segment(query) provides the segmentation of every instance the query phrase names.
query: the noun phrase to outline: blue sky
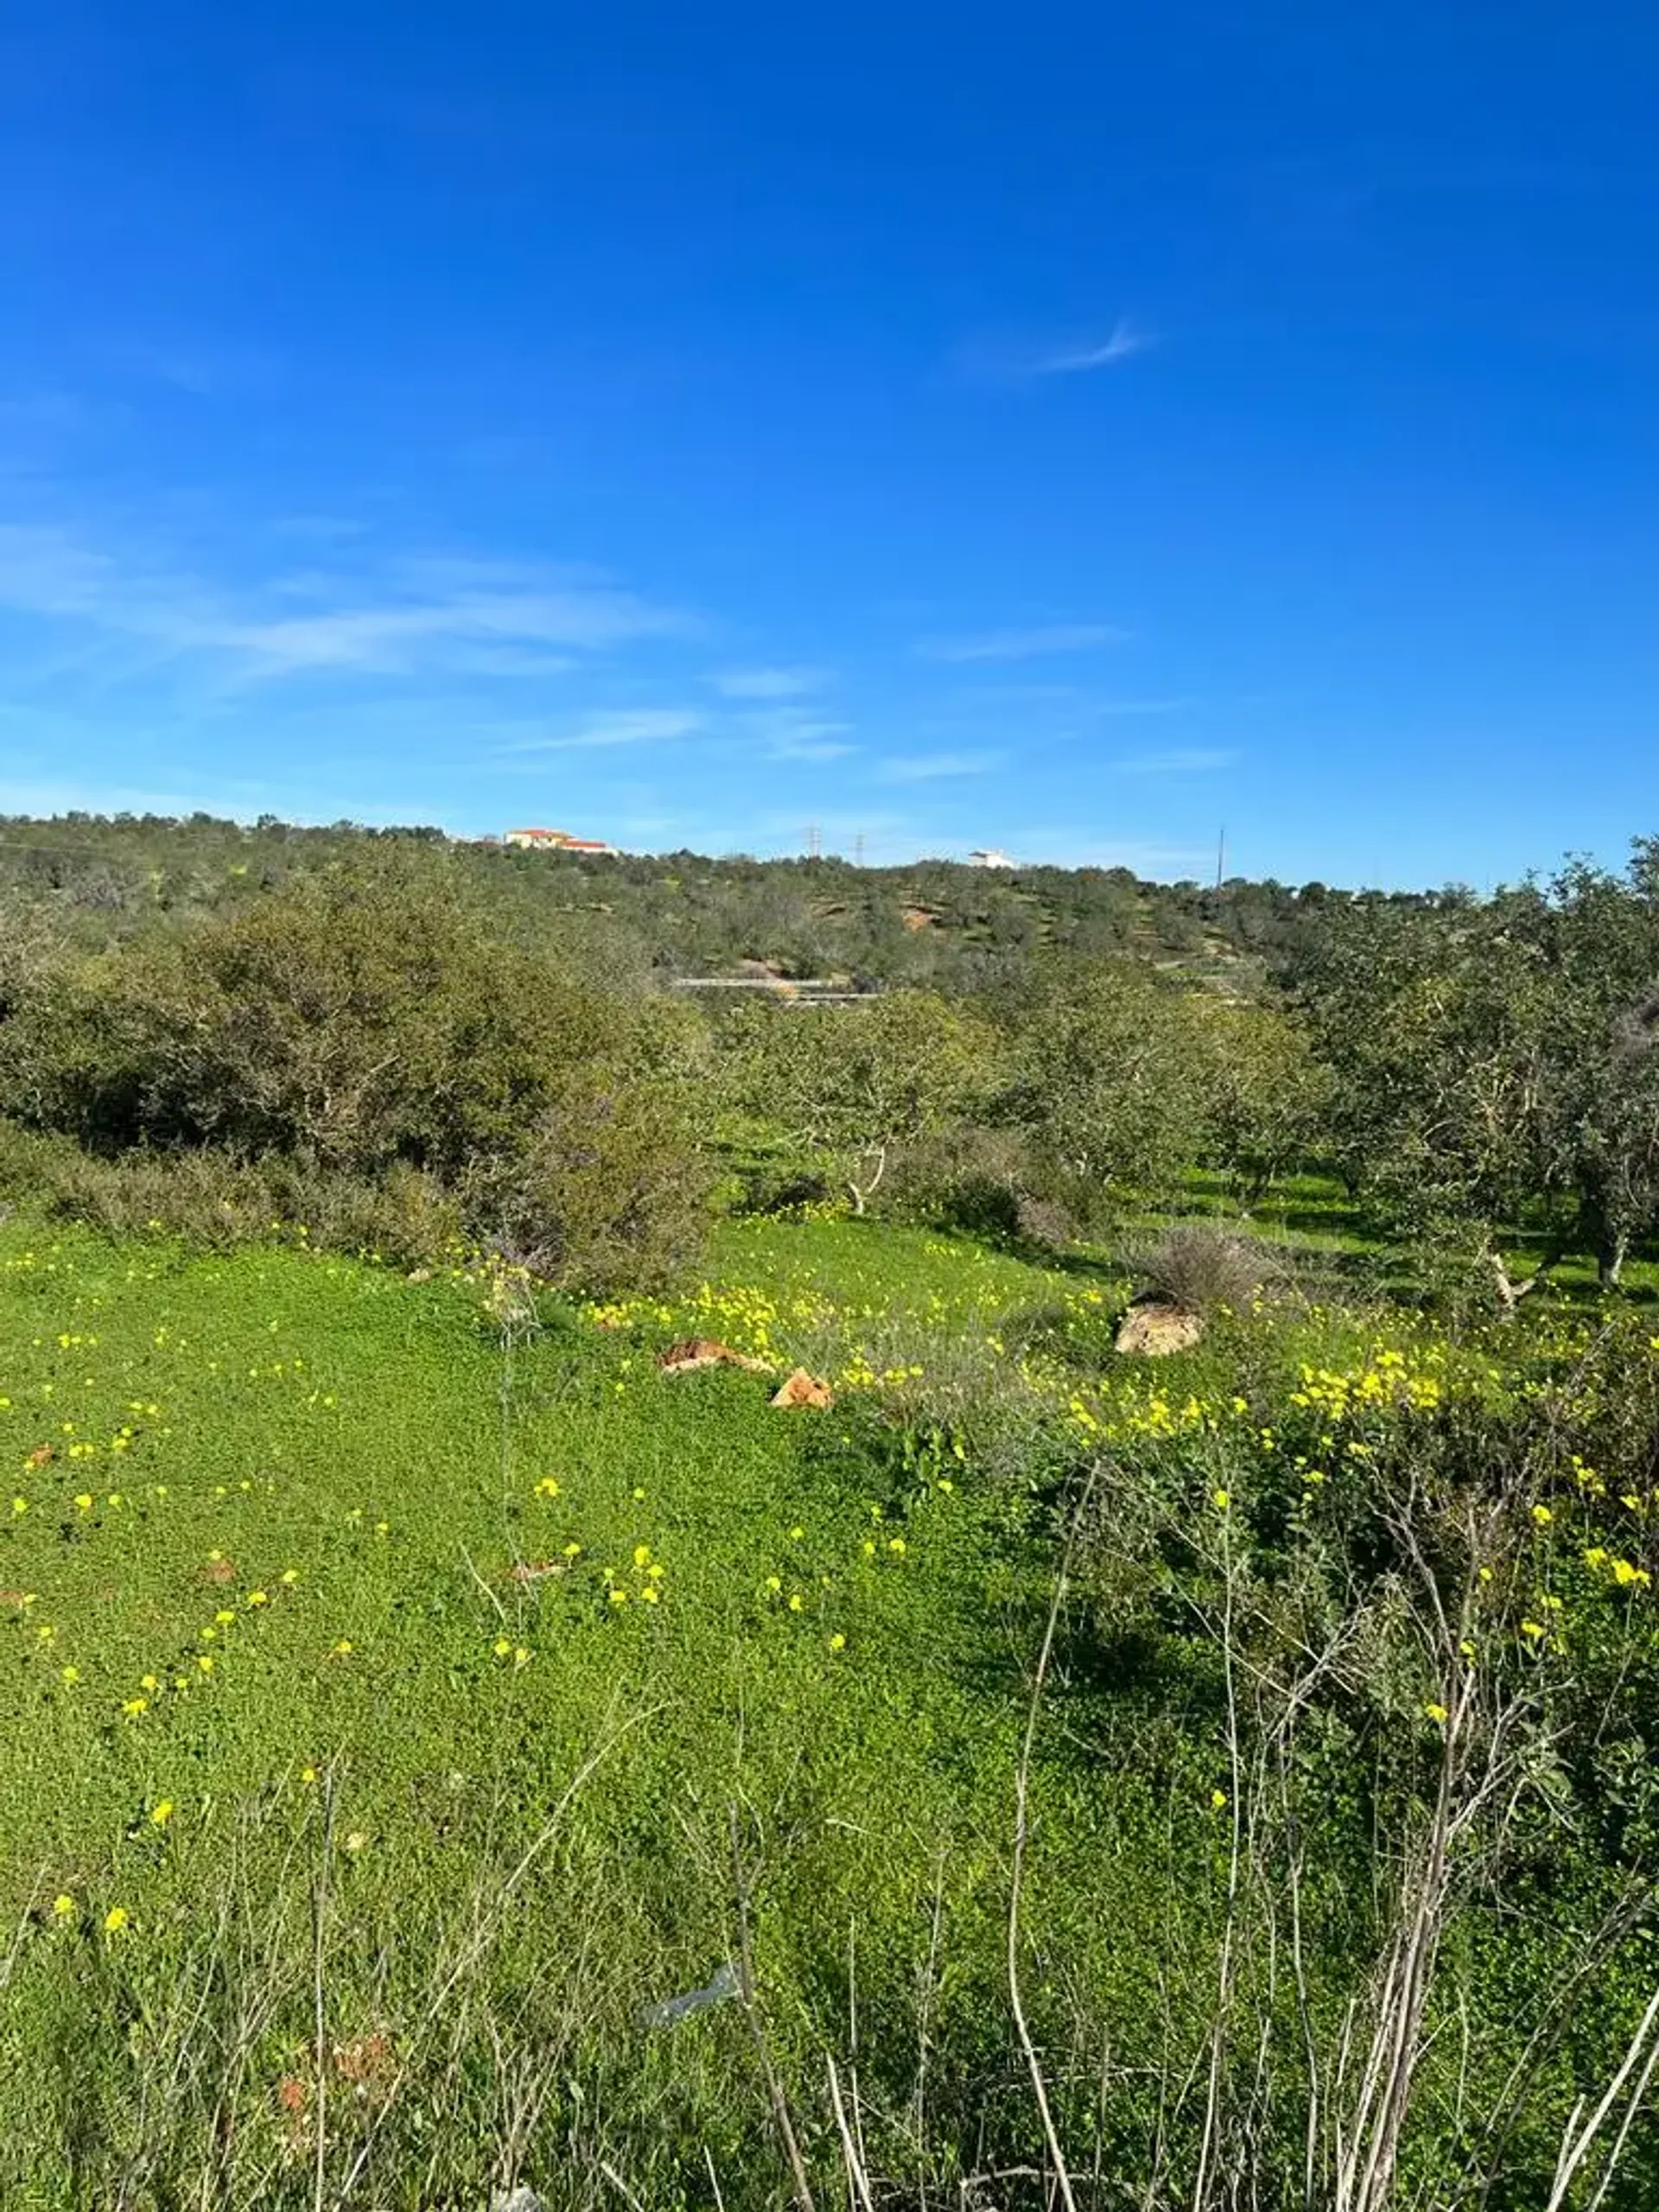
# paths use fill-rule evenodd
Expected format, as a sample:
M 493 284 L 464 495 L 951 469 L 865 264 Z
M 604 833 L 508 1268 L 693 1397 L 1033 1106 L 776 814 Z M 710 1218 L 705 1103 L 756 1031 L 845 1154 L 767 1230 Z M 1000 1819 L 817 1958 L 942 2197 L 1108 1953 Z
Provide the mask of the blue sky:
M 1631 4 L 1286 4 L 764 5 L 289 0 L 281 9 L 58 0 L 0 25 L 0 810 L 133 807 L 438 823 L 463 834 L 544 823 L 639 847 L 798 851 L 814 822 L 826 847 L 889 860 L 994 842 L 1020 856 L 1205 874 L 1224 822 L 1231 867 L 1294 880 L 1485 882 L 1659 828 L 1659 16 Z

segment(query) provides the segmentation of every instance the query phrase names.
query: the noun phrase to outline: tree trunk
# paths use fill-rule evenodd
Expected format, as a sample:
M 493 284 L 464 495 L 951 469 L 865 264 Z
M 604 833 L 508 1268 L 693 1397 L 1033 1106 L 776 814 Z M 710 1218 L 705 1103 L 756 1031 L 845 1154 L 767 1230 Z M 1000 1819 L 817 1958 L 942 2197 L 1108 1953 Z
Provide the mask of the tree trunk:
M 853 1201 L 855 1215 L 861 1217 L 865 1214 L 867 1200 L 874 1192 L 882 1179 L 887 1162 L 888 1147 L 883 1144 L 876 1148 L 874 1172 L 862 1186 L 851 1178 L 848 1178 L 848 1188 Z
M 1609 1231 L 1599 1243 L 1597 1254 L 1599 1287 L 1605 1292 L 1618 1288 L 1621 1283 L 1623 1268 L 1628 1252 L 1628 1236 L 1622 1232 Z

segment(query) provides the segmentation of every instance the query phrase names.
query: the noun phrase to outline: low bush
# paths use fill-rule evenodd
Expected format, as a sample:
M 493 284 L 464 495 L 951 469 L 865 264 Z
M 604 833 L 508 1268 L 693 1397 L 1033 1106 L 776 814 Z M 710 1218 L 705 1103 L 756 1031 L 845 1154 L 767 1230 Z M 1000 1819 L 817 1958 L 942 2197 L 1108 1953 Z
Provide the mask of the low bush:
M 213 1243 L 268 1231 L 271 1219 L 303 1220 L 315 1239 L 429 1261 L 464 1236 L 532 1256 L 552 1281 L 588 1290 L 658 1280 L 695 1254 L 711 1184 L 681 1102 L 702 1069 L 703 1031 L 693 1010 L 677 1003 L 605 996 L 512 944 L 500 944 L 442 858 L 391 849 L 296 882 L 243 912 L 81 961 L 13 958 L 4 970 L 0 1109 L 43 1143 L 10 1150 L 13 1179 L 32 1167 L 54 1211 L 118 1229 L 161 1223 Z
M 413 1168 L 394 1167 L 375 1181 L 278 1156 L 246 1161 L 216 1149 L 162 1151 L 139 1147 L 110 1159 L 90 1152 L 65 1137 L 27 1130 L 0 1118 L 0 1196 L 42 1206 L 50 1218 L 82 1222 L 112 1235 L 173 1235 L 210 1249 L 223 1249 L 284 1236 L 312 1245 L 413 1266 L 454 1259 L 468 1248 L 466 1224 L 457 1200 L 434 1178 Z
M 593 1294 L 653 1290 L 690 1267 L 707 1227 L 713 1170 L 696 1146 L 677 1092 L 663 1084 L 620 1082 L 596 1069 L 573 1073 L 515 1146 L 470 1162 L 461 1180 L 461 1198 L 469 1226 L 495 1249 L 543 1281 Z
M 965 1125 L 931 1135 L 905 1147 L 894 1158 L 883 1188 L 880 1211 L 892 1217 L 930 1224 L 992 1242 L 1011 1243 L 1020 1234 L 1020 1208 L 1030 1175 L 1029 1149 L 1018 1132 Z
M 1292 1285 L 1288 1262 L 1253 1237 L 1204 1224 L 1172 1224 L 1153 1243 L 1129 1255 L 1129 1268 L 1138 1292 L 1168 1301 L 1188 1312 L 1203 1314 L 1222 1310 L 1243 1312 L 1265 1294 L 1283 1294 Z

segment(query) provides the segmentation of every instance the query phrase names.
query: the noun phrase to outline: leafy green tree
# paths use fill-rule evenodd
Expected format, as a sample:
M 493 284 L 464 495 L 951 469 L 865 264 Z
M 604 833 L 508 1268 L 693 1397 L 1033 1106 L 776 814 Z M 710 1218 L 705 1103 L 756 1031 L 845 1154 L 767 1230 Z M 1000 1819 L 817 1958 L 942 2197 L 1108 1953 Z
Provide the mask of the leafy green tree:
M 1349 1185 L 1402 1233 L 1426 1235 L 1451 1222 L 1513 1220 L 1543 1185 L 1541 1113 L 1552 991 L 1536 942 L 1537 900 L 1522 899 L 1500 918 L 1497 910 L 1423 912 L 1376 901 L 1330 909 L 1300 976 L 1300 999 L 1332 1079 L 1328 1130 L 1334 1160 Z
M 1574 1210 L 1573 1241 L 1594 1254 L 1604 1286 L 1618 1284 L 1631 1243 L 1659 1223 L 1659 840 L 1638 841 L 1624 876 L 1575 861 L 1557 878 L 1543 919 L 1543 950 L 1554 987 L 1542 1112 L 1547 1178 L 1570 1194 Z
M 824 1006 L 753 1004 L 736 1009 L 722 1033 L 723 1089 L 728 1103 L 752 1124 L 779 1130 L 804 1154 L 843 1181 L 860 1213 L 881 1183 L 893 1151 L 971 1113 L 975 1100 L 988 1088 L 997 1040 L 987 1024 L 933 993 L 906 990 L 875 995 L 857 1004 Z
M 1037 986 L 1012 1006 L 1014 1076 L 1001 1101 L 1001 1116 L 1026 1128 L 1075 1192 L 1108 1206 L 1167 1194 L 1201 1154 L 1205 1127 L 1207 1050 L 1204 1014 L 1192 994 L 1129 962 L 1074 961 L 1046 964 Z
M 1631 1243 L 1659 1222 L 1659 845 L 1644 841 L 1623 875 L 1574 862 L 1546 887 L 1529 885 L 1482 903 L 1463 893 L 1426 903 L 1364 901 L 1328 910 L 1299 963 L 1298 995 L 1332 1076 L 1332 1145 L 1352 1186 L 1370 1196 L 1395 1227 L 1421 1231 L 1455 1223 L 1487 1231 L 1532 1217 L 1551 1229 L 1545 1262 L 1574 1248 L 1593 1255 L 1604 1285 L 1616 1284 Z
M 1192 1007 L 1202 1048 L 1205 1086 L 1203 1156 L 1231 1177 L 1249 1200 L 1259 1198 L 1277 1179 L 1307 1164 L 1319 1148 L 1330 1089 L 1329 1072 L 1316 1057 L 1306 1029 L 1276 1006 L 1200 997 Z

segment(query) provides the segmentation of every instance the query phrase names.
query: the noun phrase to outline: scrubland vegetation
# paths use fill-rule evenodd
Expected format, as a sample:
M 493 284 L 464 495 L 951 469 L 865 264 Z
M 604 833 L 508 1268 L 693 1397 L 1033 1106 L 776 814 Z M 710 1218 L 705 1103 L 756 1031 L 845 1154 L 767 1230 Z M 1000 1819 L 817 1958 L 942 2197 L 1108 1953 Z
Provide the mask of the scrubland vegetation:
M 1637 2209 L 1656 2201 L 1659 1872 L 1659 1323 L 1649 1246 L 1659 1207 L 1659 888 L 1654 851 L 1489 899 L 1136 886 L 1127 878 L 555 859 L 264 825 L 11 824 L 0 950 L 0 1669 L 6 1675 L 0 2201 L 33 2208 L 658 2206 Z M 744 962 L 842 980 L 849 997 L 820 1007 L 673 988 Z M 1189 1348 L 1154 1361 L 1114 1349 L 1132 1299 L 1193 1320 Z M 768 1402 L 798 1367 L 834 1398 L 797 1412 Z M 691 1343 L 739 1356 L 677 1373 L 663 1356 Z

